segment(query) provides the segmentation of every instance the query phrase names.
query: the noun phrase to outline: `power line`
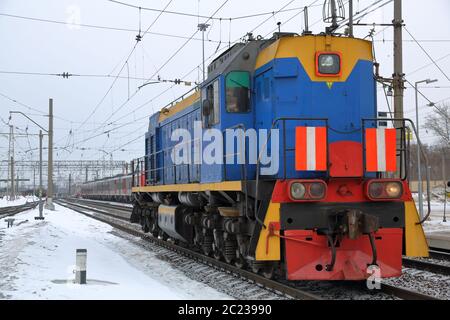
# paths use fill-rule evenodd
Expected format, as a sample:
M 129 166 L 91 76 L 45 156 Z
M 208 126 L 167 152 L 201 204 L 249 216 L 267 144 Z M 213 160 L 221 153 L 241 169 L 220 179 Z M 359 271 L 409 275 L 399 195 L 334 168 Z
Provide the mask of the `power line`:
M 408 73 L 410 75 L 419 71 L 429 66 L 434 65 L 434 63 L 432 62 L 430 63 L 425 65 L 412 71 Z M 439 61 L 440 61 L 448 57 L 450 57 L 450 54 L 447 54 L 435 60 L 436 62 Z
M 80 74 L 64 72 L 62 73 L 54 73 L 34 72 L 16 71 L 0 70 L 0 74 L 24 75 L 41 76 L 53 76 L 65 78 L 74 77 L 78 77 L 101 78 L 113 78 L 133 80 L 145 80 L 153 82 L 158 82 L 162 83 L 167 82 L 171 82 L 176 84 L 180 84 L 182 82 L 186 85 L 196 84 L 194 81 L 181 81 L 181 79 L 165 79 L 157 78 L 151 79 L 139 77 L 125 76 L 115 76 L 108 74 Z
M 133 113 L 150 103 L 155 99 L 159 97 L 168 91 L 172 88 L 173 88 L 173 84 L 172 86 L 166 89 L 152 98 L 131 111 L 129 114 Z M 260 27 L 262 25 L 270 19 L 265 19 L 255 27 L 251 30 L 253 31 Z M 290 1 L 286 4 L 280 9 L 274 12 L 278 13 L 292 3 L 294 1 Z M 180 78 L 183 78 L 187 76 L 196 70 L 200 64 L 196 66 L 184 76 Z M 209 60 L 214 56 L 215 56 L 217 52 L 215 52 L 206 59 Z M 233 41 L 233 44 L 238 42 L 242 37 L 240 37 Z M 128 99 L 125 103 L 114 112 L 115 113 L 125 105 L 128 101 Z M 148 114 L 143 117 L 138 119 L 139 120 L 144 119 L 148 117 Z M 308 7 L 313 5 L 314 3 L 318 1 L 319 0 L 316 0 L 311 3 Z M 111 116 L 106 120 L 107 122 L 111 117 Z M 305 8 L 301 8 L 302 10 Z M 225 49 L 221 49 L 221 51 L 223 50 Z M 133 93 L 132 98 L 134 95 Z M 114 120 L 113 122 L 110 123 L 114 123 Z
M 450 98 L 446 98 L 434 103 L 427 97 L 417 88 L 417 90 L 415 87 L 410 81 L 405 78 L 405 80 L 409 85 L 409 86 L 415 90 L 425 99 L 430 103 L 430 106 L 434 107 L 434 108 L 440 112 L 442 111 L 435 105 L 437 104 L 449 99 L 450 99 Z M 447 115 L 446 117 L 448 118 Z
M 146 83 L 150 82 L 152 78 L 156 75 L 175 57 L 192 39 L 198 32 L 198 28 L 191 36 L 191 37 L 184 42 L 163 64 L 146 80 Z M 113 112 L 111 114 L 105 121 L 105 122 L 112 118 L 115 114 L 125 106 L 139 91 L 139 89 L 137 89 L 126 101 Z M 213 17 L 216 13 L 222 9 L 229 0 L 225 0 L 215 11 L 204 23 L 207 23 L 211 17 Z
M 450 39 L 423 39 L 417 40 L 403 39 L 402 42 L 422 42 L 439 43 L 450 42 Z M 383 39 L 379 40 L 374 40 L 374 42 L 392 42 L 395 40 L 391 39 Z
M 42 111 L 32 107 L 19 101 L 16 99 L 10 97 L 2 93 L 0 93 L 0 97 L 1 96 L 21 106 L 33 111 L 38 112 L 42 114 L 44 114 L 46 113 Z
M 358 12 L 354 15 L 354 21 L 358 20 L 359 21 L 366 16 L 375 11 L 379 9 L 392 2 L 394 0 L 388 0 L 387 2 L 383 3 L 382 3 L 377 7 L 369 11 L 366 10 L 368 10 L 374 6 L 378 4 L 384 0 L 377 0 L 365 8 Z M 338 24 L 338 27 L 334 30 L 337 30 L 346 25 L 348 24 L 349 18 L 347 18 Z
M 128 113 L 129 114 L 134 114 L 134 112 L 150 103 L 155 99 L 159 97 L 175 86 L 173 84 L 172 86 L 164 90 L 152 98 Z M 124 104 L 114 111 L 112 115 L 101 124 L 98 128 L 104 127 L 106 122 L 126 104 L 130 100 L 126 100 Z M 75 144 L 83 143 L 96 137 L 101 135 L 106 134 L 106 131 L 96 135 L 74 143 Z M 136 121 L 142 120 L 148 118 L 148 114 L 144 116 L 134 120 L 128 124 L 134 123 Z M 290 1 L 279 10 L 274 12 L 275 13 L 281 12 L 281 11 L 294 1 Z M 193 72 L 197 69 L 198 65 L 197 65 L 183 77 L 181 77 L 182 79 L 187 76 Z M 253 31 L 269 20 L 270 19 L 266 19 L 261 23 L 251 30 Z M 233 40 L 233 44 L 239 41 L 242 38 L 240 37 L 234 41 Z M 218 52 L 214 52 L 207 60 L 209 60 Z M 225 1 L 220 8 L 216 10 L 216 12 L 221 9 L 221 7 L 227 2 Z M 317 0 L 312 2 L 309 6 L 310 6 L 319 0 Z M 131 99 L 135 95 L 137 91 L 129 98 Z M 117 120 L 108 123 L 111 124 L 117 122 Z M 221 49 L 222 52 L 225 49 Z M 121 120 L 124 117 L 120 117 Z M 128 125 L 127 123 L 123 126 Z M 303 6 L 301 9 L 303 10 Z
M 120 70 L 114 79 L 107 91 L 99 102 L 94 108 L 93 110 L 86 119 L 77 129 L 77 130 L 81 128 L 87 121 L 90 117 L 92 117 L 103 102 L 109 93 L 112 89 L 118 78 L 117 78 L 121 73 L 135 49 L 136 49 L 137 45 L 142 39 L 145 36 L 145 32 L 149 31 L 149 30 L 157 21 L 163 13 L 164 11 L 162 11 L 154 20 L 146 30 L 142 36 L 139 33 L 137 37 L 136 36 L 136 41 L 133 47 L 125 61 Z M 164 10 L 171 4 L 173 0 L 169 0 L 169 1 L 164 8 Z
M 405 26 L 404 28 L 405 30 L 417 44 L 421 49 L 433 63 L 438 69 L 447 79 L 449 82 L 450 80 L 450 78 L 442 69 L 437 63 L 431 56 L 424 48 L 415 38 L 409 31 Z
M 192 13 L 183 12 L 177 11 L 170 11 L 166 10 L 165 13 L 169 14 L 189 17 L 196 18 L 202 18 L 212 20 L 239 20 L 251 18 L 258 17 L 266 15 L 273 15 L 275 11 L 267 12 L 263 12 L 252 14 L 238 16 L 232 17 L 213 17 Z M 115 0 L 107 0 L 107 1 L 118 4 L 136 9 L 155 12 L 160 12 L 163 10 L 158 9 L 140 6 L 135 5 Z M 303 8 L 296 8 L 286 9 L 282 8 L 285 9 L 277 11 L 277 13 L 282 12 L 296 11 Z
M 13 18 L 33 21 L 64 25 L 72 25 L 64 21 L 48 19 L 17 15 L 2 13 L 0 13 L 0 16 L 3 16 Z M 83 24 L 79 23 L 81 24 L 76 24 L 77 26 L 96 29 L 101 29 L 115 31 L 132 32 L 136 32 L 140 31 L 138 29 L 134 29 L 121 27 L 116 27 L 100 25 L 90 24 Z M 156 32 L 147 31 L 142 33 L 158 36 L 161 36 L 175 38 L 186 39 L 189 37 L 180 35 Z M 218 43 L 220 41 L 208 39 L 204 41 L 206 41 L 214 43 Z M 203 40 L 200 38 L 195 38 L 192 40 L 201 41 Z

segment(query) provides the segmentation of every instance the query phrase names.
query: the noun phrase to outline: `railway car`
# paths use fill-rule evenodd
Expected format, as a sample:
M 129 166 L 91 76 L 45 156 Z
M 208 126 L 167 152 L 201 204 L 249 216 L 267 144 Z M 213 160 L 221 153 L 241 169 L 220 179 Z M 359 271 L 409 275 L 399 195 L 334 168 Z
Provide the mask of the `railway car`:
M 401 275 L 402 256 L 428 256 L 428 247 L 409 187 L 407 167 L 402 159 L 407 159 L 408 148 L 405 137 L 408 119 L 397 119 L 395 125 L 381 126 L 377 116 L 376 75 L 371 41 L 328 33 L 299 35 L 277 32 L 269 39 L 254 38 L 250 35 L 246 41 L 234 45 L 210 63 L 206 80 L 194 91 L 150 116 L 148 130 L 145 136 L 145 157 L 133 160 L 132 187 L 134 206 L 130 221 L 141 224 L 143 230 L 161 238 L 175 241 L 232 264 L 271 277 L 275 275 L 291 280 L 362 280 L 371 276 L 396 277 Z
M 81 197 L 88 199 L 103 200 L 123 202 L 131 202 L 132 198 L 131 193 L 131 181 L 132 177 L 130 173 L 126 175 L 119 175 L 102 179 L 86 182 L 81 185 L 79 193 Z

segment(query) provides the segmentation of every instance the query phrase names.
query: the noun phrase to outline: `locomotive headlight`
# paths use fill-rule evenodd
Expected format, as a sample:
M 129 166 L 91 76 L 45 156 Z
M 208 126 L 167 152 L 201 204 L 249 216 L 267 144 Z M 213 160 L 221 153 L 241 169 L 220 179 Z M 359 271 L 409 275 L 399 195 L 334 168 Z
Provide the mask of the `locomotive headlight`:
M 341 72 L 341 57 L 339 53 L 335 52 L 331 53 L 327 52 L 318 52 L 316 55 L 316 74 L 319 76 L 339 76 Z
M 370 181 L 368 187 L 367 191 L 368 193 L 368 197 L 373 200 L 383 200 L 398 199 L 402 196 L 403 192 L 403 187 L 401 181 Z
M 316 182 L 314 183 L 312 183 L 309 188 L 309 193 L 312 199 L 320 199 L 324 198 L 326 188 L 324 183 Z
M 372 182 L 374 183 L 370 183 L 368 191 L 369 191 L 369 196 L 372 198 L 381 198 L 383 194 L 384 187 L 382 183 L 378 182 Z
M 401 196 L 402 192 L 402 185 L 399 183 L 401 182 L 390 182 L 386 184 L 385 189 L 386 193 L 389 198 L 398 198 Z
M 306 189 L 304 184 L 297 182 L 295 182 L 291 184 L 290 191 L 291 197 L 296 200 L 300 200 L 304 198 L 305 197 Z

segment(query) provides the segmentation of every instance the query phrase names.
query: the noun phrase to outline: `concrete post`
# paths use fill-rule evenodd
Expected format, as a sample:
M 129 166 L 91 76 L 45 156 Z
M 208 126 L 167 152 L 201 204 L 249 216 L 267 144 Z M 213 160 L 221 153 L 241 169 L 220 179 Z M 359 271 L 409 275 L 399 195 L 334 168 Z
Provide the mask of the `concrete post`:
M 11 174 L 10 172 L 11 178 L 11 189 L 10 200 L 15 200 L 15 189 L 14 172 L 14 158 L 12 155 L 10 160 L 11 162 L 11 167 L 10 165 L 11 170 Z
M 53 100 L 51 97 L 49 100 L 49 118 L 48 141 L 48 180 L 47 197 L 47 201 L 46 208 L 50 210 L 54 210 L 53 197 Z
M 86 284 L 87 278 L 86 279 L 87 273 L 86 269 L 87 255 L 87 249 L 76 249 L 76 262 L 75 283 L 80 284 Z
M 393 45 L 394 65 L 393 81 L 394 99 L 394 118 L 404 118 L 403 107 L 404 83 L 402 47 L 402 26 L 403 22 L 402 15 L 402 0 L 394 0 L 394 17 L 393 21 L 394 29 L 394 41 Z M 400 153 L 397 163 L 398 168 L 397 171 L 400 175 L 400 167 L 405 168 L 405 158 L 403 153 Z M 401 141 L 400 130 L 397 130 L 397 149 L 401 149 Z M 403 124 L 401 121 L 395 121 L 394 126 L 399 129 Z
M 43 189 L 42 182 L 42 143 L 43 137 L 42 130 L 40 130 L 39 133 L 39 216 L 34 218 L 37 220 L 44 220 L 43 213 L 42 193 L 42 187 Z

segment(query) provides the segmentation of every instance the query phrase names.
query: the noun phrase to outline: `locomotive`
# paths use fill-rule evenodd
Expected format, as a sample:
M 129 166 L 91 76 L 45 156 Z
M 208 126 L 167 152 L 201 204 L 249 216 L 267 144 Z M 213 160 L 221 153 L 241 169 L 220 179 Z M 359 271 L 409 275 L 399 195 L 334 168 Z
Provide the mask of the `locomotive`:
M 191 92 L 150 116 L 148 130 L 145 135 L 145 156 L 132 161 L 132 195 L 134 203 L 131 222 L 141 224 L 143 230 L 165 240 L 169 239 L 241 268 L 246 268 L 270 278 L 276 275 L 291 280 L 355 280 L 368 279 L 374 266 L 382 278 L 401 276 L 402 256 L 428 256 L 428 246 L 409 188 L 407 166 L 398 159 L 407 158 L 406 122 L 398 119 L 396 125 L 381 126 L 377 115 L 376 79 L 371 41 L 327 33 L 302 35 L 277 32 L 269 39 L 249 37 L 245 42 L 235 44 L 209 64 L 207 79 Z

